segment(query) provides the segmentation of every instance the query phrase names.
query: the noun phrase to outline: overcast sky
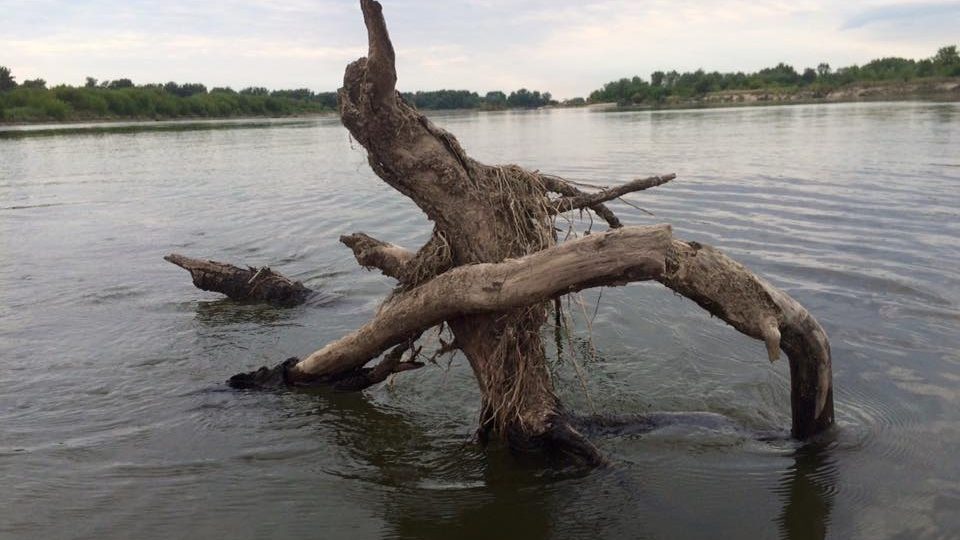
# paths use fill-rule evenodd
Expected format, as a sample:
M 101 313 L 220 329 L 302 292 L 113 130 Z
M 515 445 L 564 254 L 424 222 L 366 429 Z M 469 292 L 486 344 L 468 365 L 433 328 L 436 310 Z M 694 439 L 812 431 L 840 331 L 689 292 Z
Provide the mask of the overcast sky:
M 551 91 L 557 98 L 583 96 L 609 80 L 637 74 L 647 78 L 654 69 L 752 71 L 786 61 L 799 69 L 826 61 L 834 67 L 865 62 L 881 56 L 930 57 L 940 46 L 960 43 L 960 1 L 941 2 L 854 0 L 600 0 L 382 0 L 398 58 L 400 90 L 462 88 L 478 91 L 525 88 Z M 18 81 L 39 76 L 51 83 L 81 84 L 87 75 L 102 79 L 130 78 L 137 82 L 200 82 L 211 86 L 334 89 L 340 86 L 344 64 L 364 54 L 366 40 L 357 0 L 0 0 L 0 64 L 11 68 Z

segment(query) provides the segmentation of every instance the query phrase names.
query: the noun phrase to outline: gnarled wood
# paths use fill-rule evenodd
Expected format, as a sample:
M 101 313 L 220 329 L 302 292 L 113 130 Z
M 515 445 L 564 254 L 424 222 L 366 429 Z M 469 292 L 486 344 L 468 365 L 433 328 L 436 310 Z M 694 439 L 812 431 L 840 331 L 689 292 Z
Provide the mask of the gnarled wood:
M 834 421 L 832 386 L 832 360 L 827 335 L 813 316 L 795 300 L 713 247 L 697 243 L 672 240 L 666 261 L 667 271 L 658 279 L 665 285 L 694 301 L 712 314 L 722 319 L 744 334 L 765 342 L 769 360 L 777 360 L 780 348 L 788 354 L 791 376 L 792 434 L 798 438 L 806 438 L 827 429 Z
M 400 369 L 399 355 L 426 329 L 443 322 L 455 333 L 454 343 L 467 357 L 482 393 L 480 437 L 498 436 L 518 451 L 542 451 L 589 464 L 603 463 L 603 456 L 572 425 L 553 391 L 540 334 L 546 319 L 545 300 L 584 288 L 653 278 L 688 297 L 748 335 L 765 341 L 771 358 L 780 346 L 790 356 L 795 436 L 805 437 L 826 429 L 833 421 L 829 347 L 822 329 L 798 303 L 713 248 L 671 239 L 669 226 L 627 227 L 602 203 L 620 195 L 671 181 L 673 175 L 644 179 L 589 195 L 557 177 L 528 171 L 514 165 L 488 166 L 469 158 L 452 135 L 434 125 L 396 93 L 395 55 L 378 2 L 360 0 L 369 39 L 368 56 L 348 65 L 338 97 L 342 122 L 368 153 L 368 164 L 381 179 L 416 203 L 436 226 L 429 242 L 415 253 L 361 234 L 342 237 L 362 266 L 379 268 L 400 284 L 369 323 L 299 361 L 289 360 L 277 368 L 237 377 L 238 384 L 257 383 L 258 378 L 288 384 L 351 380 L 359 375 L 362 387 Z M 605 219 L 613 230 L 557 245 L 553 220 L 558 212 L 587 207 Z M 375 368 L 362 367 L 391 347 L 397 347 Z M 550 192 L 562 195 L 551 201 Z
M 368 269 L 378 268 L 384 275 L 400 280 L 403 276 L 402 271 L 406 265 L 415 257 L 415 253 L 405 248 L 373 238 L 362 232 L 341 236 L 340 241 L 352 250 L 355 258 L 360 265 Z
M 665 271 L 655 279 L 694 302 L 746 335 L 764 342 L 771 362 L 779 357 L 780 348 L 786 352 L 790 365 L 792 432 L 795 437 L 803 439 L 821 432 L 833 423 L 833 397 L 830 347 L 826 333 L 813 316 L 795 300 L 712 246 L 672 239 L 665 253 Z M 588 286 L 617 284 L 612 275 L 595 272 L 584 274 L 577 288 L 582 289 Z M 627 251 L 605 239 L 602 243 L 606 256 L 634 256 Z M 411 252 L 391 244 L 379 243 L 390 247 L 390 253 L 405 259 L 413 256 Z M 537 255 L 551 257 L 570 242 Z M 317 352 L 319 358 L 329 355 L 331 344 Z M 435 291 L 431 287 L 430 294 L 446 295 L 442 288 Z M 596 235 L 572 243 L 597 240 Z M 432 320 L 430 315 L 419 313 L 418 317 Z M 386 257 L 386 268 L 395 265 Z M 321 373 L 338 371 L 334 369 L 320 369 Z M 634 226 L 619 230 L 633 232 Z M 424 304 L 424 310 L 434 309 Z M 376 324 L 390 324 L 375 320 Z M 617 238 L 608 233 L 606 238 Z
M 569 198 L 576 197 L 587 197 L 591 195 L 580 190 L 565 180 L 555 175 L 540 174 L 539 177 L 544 186 L 548 191 L 562 195 Z M 595 203 L 588 208 L 606 221 L 610 228 L 619 228 L 623 226 L 621 221 L 607 206 L 602 203 Z
M 369 39 L 368 56 L 350 64 L 345 71 L 343 88 L 338 93 L 341 119 L 356 140 L 367 149 L 369 165 L 380 178 L 415 202 L 436 225 L 435 238 L 442 238 L 443 250 L 422 249 L 411 264 L 422 271 L 405 273 L 401 288 L 421 287 L 433 274 L 464 264 L 491 263 L 521 257 L 549 247 L 556 242 L 545 188 L 536 175 L 515 166 L 486 166 L 469 158 L 452 135 L 437 127 L 401 98 L 395 89 L 396 76 L 393 51 L 379 4 L 372 0 L 360 0 Z M 560 418 L 559 403 L 554 395 L 538 330 L 547 318 L 542 306 L 534 305 L 503 313 L 468 315 L 447 321 L 477 378 L 483 396 L 481 429 L 510 439 L 517 448 L 526 444 L 521 438 L 534 438 L 555 430 Z M 441 251 L 445 260 L 436 260 Z
M 351 248 L 358 263 L 365 268 L 379 268 L 385 275 L 399 279 L 403 275 L 403 271 L 406 266 L 414 257 L 413 253 L 401 247 L 375 239 L 363 233 L 348 234 L 340 236 L 340 242 Z
M 412 290 L 395 295 L 386 301 L 373 319 L 356 331 L 327 345 L 301 361 L 293 370 L 293 376 L 302 380 L 353 370 L 375 358 L 388 348 L 441 322 L 476 313 L 509 311 L 537 304 L 555 296 L 591 287 L 620 285 L 633 281 L 656 279 L 662 274 L 671 238 L 669 225 L 629 227 L 591 235 L 524 257 L 494 264 L 486 263 L 455 268 Z
M 222 293 L 235 300 L 258 300 L 288 306 L 302 303 L 313 292 L 298 281 L 294 281 L 276 272 L 265 266 L 260 268 L 250 267 L 244 269 L 230 264 L 207 260 L 196 259 L 177 254 L 171 254 L 164 257 L 165 260 L 183 268 L 190 273 L 195 286 L 203 290 Z
M 603 203 L 623 196 L 627 194 L 648 189 L 662 185 L 676 178 L 676 174 L 666 174 L 666 175 L 637 179 L 612 188 L 607 188 L 595 193 L 581 193 L 564 197 L 554 202 L 553 212 L 560 213 L 583 208 L 593 208 Z

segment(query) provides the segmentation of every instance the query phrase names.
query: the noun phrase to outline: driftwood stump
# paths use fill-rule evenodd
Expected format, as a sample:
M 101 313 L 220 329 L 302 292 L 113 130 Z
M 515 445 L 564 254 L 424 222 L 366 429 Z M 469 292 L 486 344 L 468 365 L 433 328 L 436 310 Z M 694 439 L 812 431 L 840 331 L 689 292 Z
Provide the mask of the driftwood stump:
M 492 166 L 475 161 L 465 153 L 453 135 L 435 126 L 396 92 L 395 56 L 379 2 L 360 0 L 369 40 L 369 54 L 347 66 L 338 101 L 342 123 L 367 151 L 369 165 L 384 182 L 415 202 L 435 225 L 431 239 L 415 253 L 360 233 L 341 238 L 362 265 L 397 279 L 398 287 L 366 325 L 302 359 L 231 379 L 238 386 L 334 383 L 374 371 L 376 375 L 347 386 L 356 389 L 375 383 L 387 374 L 413 368 L 399 359 L 430 327 L 446 323 L 456 338 L 443 349 L 460 349 L 469 361 L 482 393 L 480 440 L 502 439 L 516 452 L 538 452 L 558 459 L 591 465 L 604 463 L 603 455 L 574 427 L 554 392 L 541 335 L 550 300 L 588 287 L 621 285 L 632 281 L 655 280 L 691 299 L 744 334 L 765 341 L 771 361 L 784 349 L 791 366 L 793 436 L 806 439 L 833 424 L 831 358 L 826 334 L 813 317 L 797 302 L 711 246 L 675 239 L 669 226 L 625 227 L 603 202 L 673 180 L 673 175 L 658 175 L 594 193 L 585 193 L 561 178 L 510 165 Z M 553 217 L 569 210 L 591 210 L 607 222 L 611 230 L 558 244 Z M 393 347 L 375 368 L 363 367 Z
M 252 267 L 242 268 L 230 264 L 207 260 L 195 259 L 176 254 L 169 254 L 163 259 L 188 271 L 196 287 L 203 290 L 222 293 L 234 300 L 247 301 L 262 301 L 284 306 L 290 306 L 299 304 L 306 300 L 313 292 L 298 281 L 294 281 L 264 266 L 259 268 Z

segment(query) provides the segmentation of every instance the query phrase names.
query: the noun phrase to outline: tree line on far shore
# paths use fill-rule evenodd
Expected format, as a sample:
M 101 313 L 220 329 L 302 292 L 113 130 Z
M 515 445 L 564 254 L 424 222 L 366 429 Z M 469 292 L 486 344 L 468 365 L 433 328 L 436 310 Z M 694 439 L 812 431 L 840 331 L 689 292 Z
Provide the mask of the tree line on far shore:
M 944 46 L 931 58 L 918 60 L 890 57 L 877 59 L 860 66 L 855 65 L 834 70 L 826 63 L 819 64 L 816 68 L 808 67 L 799 73 L 793 66 L 784 63 L 752 73 L 732 73 L 706 72 L 702 69 L 693 72 L 657 71 L 652 73 L 649 81 L 638 76 L 612 81 L 590 94 L 589 102 L 614 102 L 622 105 L 635 104 L 657 104 L 673 100 L 686 100 L 701 97 L 711 92 L 753 90 L 795 91 L 806 88 L 821 95 L 846 85 L 900 82 L 939 77 L 960 77 L 960 57 L 956 46 Z
M 855 65 L 834 70 L 826 63 L 799 71 L 784 63 L 752 73 L 742 73 L 655 71 L 648 81 L 638 76 L 612 81 L 591 93 L 588 99 L 576 98 L 558 102 L 547 92 L 522 88 L 513 92 L 491 91 L 483 95 L 467 90 L 420 91 L 403 93 L 403 97 L 420 109 L 469 109 L 494 110 L 551 106 L 579 106 L 591 103 L 647 104 L 652 105 L 698 98 L 712 92 L 750 90 L 793 91 L 808 89 L 821 95 L 845 85 L 900 82 L 941 77 L 960 77 L 960 56 L 956 46 L 944 46 L 933 57 L 916 61 L 894 57 L 881 58 L 860 66 Z M 250 87 L 237 91 L 227 87 L 208 88 L 200 83 L 135 84 L 127 78 L 103 81 L 88 77 L 82 86 L 59 85 L 49 89 L 43 79 L 25 80 L 19 84 L 8 68 L 0 66 L 0 122 L 20 122 L 109 119 L 221 118 L 244 116 L 287 116 L 330 111 L 336 109 L 336 92 L 315 92 L 306 88 L 273 91 L 260 87 Z
M 489 91 L 482 97 L 476 92 L 465 90 L 448 90 L 408 92 L 402 93 L 403 97 L 420 109 L 471 109 L 498 110 L 514 108 L 534 108 L 559 104 L 552 97 L 551 92 L 543 92 L 522 88 L 507 94 L 502 91 Z
M 8 68 L 0 66 L 0 122 L 21 122 L 113 119 L 222 118 L 248 116 L 288 116 L 336 110 L 337 92 L 315 92 L 309 89 L 271 90 L 261 87 L 250 87 L 237 91 L 227 87 L 208 88 L 202 83 L 175 83 L 137 85 L 127 78 L 101 81 L 88 76 L 83 86 L 60 85 L 49 88 L 43 79 L 25 80 L 20 84 Z M 550 93 L 520 89 L 509 94 L 499 91 L 488 92 L 484 97 L 466 90 L 447 90 L 407 93 L 403 96 L 421 109 L 479 109 L 536 108 L 554 103 Z
M 175 83 L 135 85 L 129 78 L 102 82 L 88 76 L 83 86 L 58 85 L 49 89 L 43 79 L 26 80 L 18 84 L 9 69 L 0 66 L 0 122 L 21 122 L 108 119 L 160 119 L 189 117 L 204 118 L 222 118 L 242 116 L 286 116 L 330 111 L 336 107 L 336 94 L 332 92 L 315 93 L 307 89 L 269 91 L 265 88 L 251 87 L 238 91 L 228 88 L 209 88 L 199 83 Z

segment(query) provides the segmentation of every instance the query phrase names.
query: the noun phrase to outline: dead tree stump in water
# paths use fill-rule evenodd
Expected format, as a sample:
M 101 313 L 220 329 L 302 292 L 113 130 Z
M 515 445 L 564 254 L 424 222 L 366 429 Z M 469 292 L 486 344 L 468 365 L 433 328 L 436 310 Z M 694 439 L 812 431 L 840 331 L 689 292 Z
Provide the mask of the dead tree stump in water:
M 783 349 L 790 359 L 793 435 L 803 439 L 825 430 L 833 421 L 831 358 L 825 331 L 799 303 L 712 247 L 674 239 L 669 226 L 625 227 L 603 203 L 628 193 L 654 187 L 673 179 L 673 175 L 656 176 L 587 195 L 560 178 L 526 170 L 515 165 L 489 166 L 469 158 L 453 135 L 435 126 L 396 92 L 395 56 L 379 2 L 360 0 L 369 40 L 369 54 L 347 66 L 338 101 L 342 123 L 367 151 L 369 165 L 382 180 L 418 205 L 435 225 L 431 239 L 415 253 L 359 233 L 342 238 L 362 266 L 378 268 L 400 284 L 368 324 L 298 361 L 289 361 L 271 370 L 239 375 L 238 386 L 257 386 L 257 373 L 265 380 L 297 385 L 337 380 L 345 374 L 353 374 L 393 347 L 378 374 L 407 370 L 394 356 L 410 348 L 427 329 L 445 322 L 456 336 L 448 348 L 461 350 L 469 361 L 481 391 L 480 440 L 501 439 L 517 452 L 540 452 L 564 460 L 593 465 L 605 462 L 603 456 L 570 422 L 553 389 L 541 336 L 549 300 L 590 287 L 619 285 L 638 280 L 656 280 L 687 297 L 747 335 L 765 341 L 771 360 Z M 560 211 L 591 210 L 606 221 L 612 230 L 559 244 L 555 235 L 554 218 Z

